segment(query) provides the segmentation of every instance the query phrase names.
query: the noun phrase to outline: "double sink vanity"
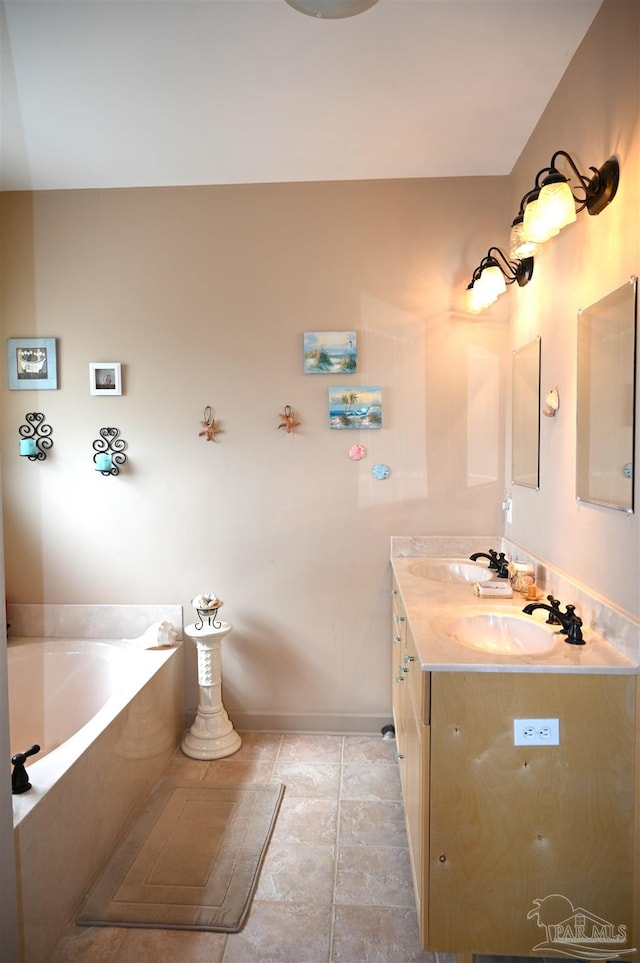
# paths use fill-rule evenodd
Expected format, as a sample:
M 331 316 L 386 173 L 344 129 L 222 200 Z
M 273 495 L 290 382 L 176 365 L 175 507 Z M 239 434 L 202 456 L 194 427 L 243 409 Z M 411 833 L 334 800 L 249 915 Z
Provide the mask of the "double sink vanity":
M 396 537 L 391 546 L 393 609 L 392 640 L 393 716 L 422 947 L 432 951 L 538 957 L 561 956 L 596 959 L 629 958 L 640 937 L 634 895 L 635 859 L 636 689 L 640 659 L 637 623 L 588 594 L 561 574 L 499 538 Z M 513 591 L 513 597 L 478 597 L 476 587 L 496 578 L 484 560 L 470 561 L 470 555 L 490 549 L 533 562 L 542 605 L 550 594 L 581 619 L 580 643 L 570 644 L 562 625 L 547 623 L 548 610 L 534 605 L 530 615 L 522 610 L 532 601 Z

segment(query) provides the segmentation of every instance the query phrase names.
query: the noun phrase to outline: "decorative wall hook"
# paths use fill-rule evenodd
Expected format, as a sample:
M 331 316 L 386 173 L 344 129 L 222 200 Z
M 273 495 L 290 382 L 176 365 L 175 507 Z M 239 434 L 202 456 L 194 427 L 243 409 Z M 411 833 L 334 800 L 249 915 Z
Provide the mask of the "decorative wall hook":
M 207 442 L 212 441 L 217 441 L 216 435 L 223 432 L 223 430 L 217 421 L 213 418 L 211 406 L 206 406 L 204 410 L 204 420 L 200 423 L 204 430 L 199 433 L 198 437 L 204 436 Z
M 106 476 L 119 474 L 119 466 L 126 464 L 127 456 L 123 453 L 127 446 L 127 442 L 118 437 L 120 433 L 119 429 L 111 427 L 100 428 L 100 438 L 95 440 L 92 446 L 95 452 L 93 458 L 95 470 Z
M 276 427 L 280 428 L 284 428 L 287 434 L 292 433 L 296 427 L 298 427 L 301 423 L 295 419 L 295 415 L 290 405 L 286 405 L 283 412 L 278 415 L 282 422 Z
M 558 387 L 556 386 L 547 392 L 544 398 L 543 414 L 548 417 L 554 417 L 558 411 L 560 403 Z
M 44 423 L 44 414 L 39 412 L 32 412 L 25 415 L 27 424 L 19 426 L 20 441 L 19 446 L 20 456 L 26 456 L 31 461 L 46 460 L 46 451 L 54 445 L 50 436 L 52 432 L 52 427 Z

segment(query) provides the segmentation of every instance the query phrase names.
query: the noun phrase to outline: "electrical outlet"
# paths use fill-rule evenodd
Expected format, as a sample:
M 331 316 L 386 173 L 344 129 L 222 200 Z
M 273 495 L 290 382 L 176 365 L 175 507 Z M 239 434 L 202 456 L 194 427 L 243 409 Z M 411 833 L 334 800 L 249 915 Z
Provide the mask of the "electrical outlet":
M 514 745 L 518 746 L 527 745 L 559 745 L 559 719 L 514 719 Z

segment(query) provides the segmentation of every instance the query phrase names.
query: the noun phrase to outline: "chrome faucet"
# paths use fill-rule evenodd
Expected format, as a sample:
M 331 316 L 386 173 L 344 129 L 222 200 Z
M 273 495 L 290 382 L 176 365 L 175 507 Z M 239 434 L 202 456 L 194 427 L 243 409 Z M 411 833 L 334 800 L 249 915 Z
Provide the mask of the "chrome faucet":
M 471 555 L 469 560 L 476 561 L 480 558 L 485 558 L 489 560 L 489 568 L 495 570 L 498 578 L 509 578 L 508 562 L 504 552 L 498 553 L 494 550 L 490 548 L 489 553 L 478 552 Z
M 581 629 L 583 623 L 581 618 L 575 614 L 575 606 L 567 604 L 565 614 L 560 611 L 560 603 L 551 596 L 547 596 L 550 603 L 534 602 L 528 604 L 523 608 L 523 612 L 530 615 L 537 609 L 542 609 L 550 612 L 548 622 L 562 625 L 561 633 L 567 635 L 566 642 L 570 644 L 581 645 L 585 644 Z

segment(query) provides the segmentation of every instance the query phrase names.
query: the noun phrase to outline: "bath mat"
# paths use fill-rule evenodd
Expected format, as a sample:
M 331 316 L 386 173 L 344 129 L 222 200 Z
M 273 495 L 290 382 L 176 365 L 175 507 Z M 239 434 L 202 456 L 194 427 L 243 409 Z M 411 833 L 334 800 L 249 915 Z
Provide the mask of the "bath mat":
M 197 783 L 165 779 L 158 785 L 144 811 L 116 849 L 85 901 L 77 921 L 80 925 L 210 930 L 233 933 L 241 929 L 247 915 L 284 791 L 284 785 L 205 787 Z

